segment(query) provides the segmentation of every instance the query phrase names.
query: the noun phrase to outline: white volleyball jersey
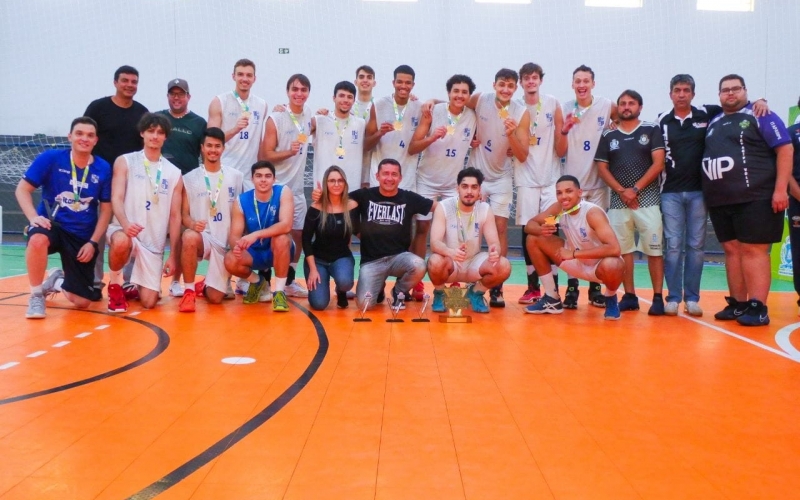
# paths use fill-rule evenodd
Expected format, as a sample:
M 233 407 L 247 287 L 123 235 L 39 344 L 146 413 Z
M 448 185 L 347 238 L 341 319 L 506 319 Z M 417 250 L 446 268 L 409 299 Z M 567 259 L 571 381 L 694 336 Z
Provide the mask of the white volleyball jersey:
M 422 152 L 417 172 L 417 181 L 419 186 L 424 186 L 430 190 L 443 191 L 456 190 L 458 172 L 464 168 L 465 160 L 470 148 L 470 142 L 475 131 L 476 115 L 471 109 L 465 108 L 461 114 L 454 116 L 449 113 L 449 103 L 441 103 L 434 106 L 432 113 L 432 120 L 428 137 L 439 127 L 454 126 L 453 133 L 435 141 Z
M 181 177 L 181 173 L 179 169 L 163 157 L 157 162 L 149 162 L 149 177 L 144 163 L 145 157 L 143 151 L 137 151 L 123 155 L 128 167 L 124 206 L 125 215 L 130 223 L 140 224 L 144 228 L 136 237 L 140 244 L 149 251 L 155 254 L 163 254 L 168 234 L 171 201 L 176 186 Z M 160 166 L 161 172 L 156 195 L 154 188 Z M 113 224 L 120 225 L 115 216 Z
M 291 149 L 291 143 L 298 139 L 299 134 L 305 134 L 306 142 L 302 144 L 299 153 L 282 161 L 274 163 L 276 170 L 275 174 L 277 183 L 287 185 L 293 193 L 304 193 L 304 174 L 308 147 L 311 142 L 311 118 L 313 114 L 307 106 L 303 109 L 302 114 L 294 115 L 289 111 L 287 106 L 287 111 L 271 113 L 268 119 L 273 121 L 276 127 L 278 141 L 276 151 L 285 151 Z
M 561 228 L 565 235 L 568 249 L 573 250 L 577 250 L 595 248 L 601 246 L 602 242 L 586 221 L 590 209 L 594 208 L 608 220 L 608 218 L 604 210 L 598 206 L 583 199 L 580 203 L 581 208 L 577 213 L 565 215 L 560 217 L 559 222 Z M 581 259 L 582 263 L 589 264 L 598 263 L 600 259 Z
M 556 98 L 550 95 L 540 94 L 539 103 L 535 105 L 527 105 L 522 101 L 518 101 L 528 108 L 530 116 L 530 127 L 531 143 L 527 160 L 521 163 L 514 158 L 514 182 L 517 187 L 546 187 L 555 183 L 561 174 L 560 159 L 555 154 L 555 125 L 554 120 L 556 111 L 560 105 Z
M 399 188 L 409 190 L 416 190 L 417 166 L 419 155 L 408 155 L 408 146 L 419 123 L 421 112 L 421 102 L 409 100 L 405 106 L 397 106 L 398 112 L 401 117 L 402 129 L 390 132 L 382 136 L 375 149 L 377 161 L 372 162 L 370 176 L 370 184 L 377 187 L 377 165 L 381 160 L 389 158 L 396 159 L 401 165 L 402 179 Z M 374 102 L 378 129 L 383 122 L 394 123 L 398 117 L 393 109 L 394 97 L 390 95 L 379 99 Z
M 484 175 L 486 181 L 493 181 L 503 178 L 511 177 L 511 170 L 507 155 L 509 147 L 509 140 L 505 131 L 504 118 L 500 118 L 500 109 L 496 106 L 496 93 L 482 93 L 479 97 L 475 111 L 477 116 L 477 139 L 481 144 L 471 152 L 470 164 L 480 170 Z M 526 109 L 525 105 L 512 99 L 508 106 L 508 117 L 519 123 Z
M 612 102 L 607 98 L 595 96 L 591 105 L 586 108 L 576 107 L 576 101 L 572 100 L 565 103 L 562 110 L 566 121 L 568 115 L 577 113 L 581 121 L 573 126 L 568 135 L 568 149 L 563 173 L 575 176 L 579 181 L 584 191 L 606 187 L 594 166 L 595 154 L 602 134 L 609 124 Z
M 364 120 L 365 124 L 369 122 L 370 112 L 374 102 L 374 98 L 367 102 L 363 102 L 356 99 L 352 108 L 351 109 L 351 114 Z M 371 166 L 374 150 L 368 150 L 363 152 L 362 159 L 363 173 L 361 181 L 363 183 L 369 183 L 370 166 Z M 352 189 L 358 187 L 351 183 L 350 185 Z
M 190 215 L 193 220 L 206 221 L 205 232 L 213 244 L 226 249 L 230 230 L 232 207 L 234 202 L 243 190 L 243 175 L 237 170 L 223 166 L 219 172 L 208 172 L 201 166 L 183 176 L 184 186 L 189 204 Z M 215 199 L 216 210 L 212 212 L 211 207 L 211 199 Z M 206 184 L 205 178 L 207 174 L 209 180 L 210 190 Z M 218 197 L 215 193 L 221 179 Z
M 243 174 L 245 181 L 249 183 L 251 178 L 250 169 L 257 160 L 259 149 L 265 129 L 264 125 L 267 115 L 267 104 L 265 100 L 252 94 L 244 101 L 245 108 L 241 106 L 232 91 L 215 96 L 220 101 L 222 110 L 222 122 L 221 129 L 225 131 L 234 128 L 241 115 L 246 112 L 250 114 L 248 127 L 240 131 L 237 135 L 226 141 L 224 151 L 220 161 L 229 168 L 234 168 Z
M 466 242 L 466 252 L 468 260 L 480 252 L 484 225 L 491 206 L 485 202 L 475 202 L 472 213 L 457 213 L 458 196 L 444 199 L 440 204 L 445 211 L 446 227 L 444 241 L 448 248 L 459 248 L 462 242 Z
M 363 174 L 363 159 L 364 137 L 366 122 L 360 117 L 351 115 L 346 119 L 337 119 L 333 113 L 327 116 L 315 115 L 316 129 L 313 143 L 314 147 L 313 170 L 314 186 L 323 179 L 324 172 L 332 165 L 337 165 L 343 169 L 350 189 L 354 190 L 360 187 Z M 336 153 L 341 144 L 343 155 Z

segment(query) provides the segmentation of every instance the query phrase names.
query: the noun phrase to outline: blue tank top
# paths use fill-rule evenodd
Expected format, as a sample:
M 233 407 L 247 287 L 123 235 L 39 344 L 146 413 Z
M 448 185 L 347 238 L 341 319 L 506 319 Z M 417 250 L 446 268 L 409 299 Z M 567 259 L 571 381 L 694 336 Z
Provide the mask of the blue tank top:
M 243 193 L 239 196 L 239 201 L 245 220 L 246 235 L 274 225 L 279 220 L 280 206 L 280 201 L 283 185 L 274 185 L 271 199 L 266 202 L 261 202 L 255 199 L 255 190 L 250 190 Z M 250 248 L 257 251 L 269 250 L 271 246 L 271 238 L 263 238 L 256 241 Z M 256 205 L 259 209 L 256 213 Z

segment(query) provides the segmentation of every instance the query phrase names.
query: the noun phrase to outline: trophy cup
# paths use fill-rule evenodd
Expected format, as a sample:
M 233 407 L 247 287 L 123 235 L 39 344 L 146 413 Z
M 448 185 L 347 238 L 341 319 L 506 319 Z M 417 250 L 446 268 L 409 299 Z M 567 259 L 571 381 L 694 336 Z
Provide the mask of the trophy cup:
M 431 297 L 429 294 L 425 293 L 423 296 L 423 303 L 421 309 L 420 307 L 419 316 L 420 317 L 412 319 L 412 322 L 430 322 L 430 319 L 423 317 L 425 313 Z
M 390 310 L 392 314 L 392 318 L 386 320 L 386 322 L 395 323 L 404 322 L 404 320 L 397 317 L 404 301 L 406 296 L 401 292 L 397 294 L 397 298 L 394 305 L 392 303 Z
M 366 292 L 364 299 L 364 305 L 361 311 L 360 310 L 359 316 L 353 319 L 354 322 L 370 322 L 373 321 L 369 318 L 365 317 L 366 312 L 371 300 L 372 296 L 371 292 Z
M 444 301 L 448 312 L 447 314 L 441 314 L 439 317 L 439 323 L 472 323 L 472 316 L 463 315 L 462 311 L 470 307 L 469 300 L 464 296 L 468 288 L 456 287 L 451 286 L 444 289 L 445 295 Z

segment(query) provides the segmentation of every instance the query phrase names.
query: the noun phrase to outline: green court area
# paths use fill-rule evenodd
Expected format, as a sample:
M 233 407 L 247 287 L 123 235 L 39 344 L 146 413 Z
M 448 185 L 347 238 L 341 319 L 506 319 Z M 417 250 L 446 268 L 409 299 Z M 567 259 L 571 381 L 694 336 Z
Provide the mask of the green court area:
M 20 243 L 0 245 L 0 277 L 20 275 L 26 272 L 24 255 L 25 247 Z M 724 265 L 715 263 L 707 263 L 704 269 L 701 284 L 702 290 L 727 290 Z M 512 259 L 512 274 L 507 283 L 514 284 L 526 284 L 525 263 L 521 258 Z M 635 281 L 638 288 L 647 289 L 651 288 L 646 261 L 638 261 L 635 266 Z M 776 291 L 794 291 L 792 282 L 773 280 L 771 290 Z M 56 254 L 49 258 L 48 267 L 60 267 L 60 259 Z M 203 275 L 206 269 L 206 263 L 202 262 L 198 269 L 198 274 Z M 562 272 L 560 279 L 561 284 L 566 284 L 566 277 Z M 298 275 L 302 275 L 302 264 L 298 270 Z M 648 295 L 642 295 L 645 299 Z

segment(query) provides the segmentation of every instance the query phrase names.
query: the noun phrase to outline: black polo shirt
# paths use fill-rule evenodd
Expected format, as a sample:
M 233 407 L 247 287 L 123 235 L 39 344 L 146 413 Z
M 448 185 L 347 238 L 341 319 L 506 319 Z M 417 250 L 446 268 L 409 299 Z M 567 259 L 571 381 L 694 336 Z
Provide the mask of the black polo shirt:
M 665 181 L 662 189 L 663 193 L 702 191 L 702 163 L 707 127 L 712 118 L 722 112 L 722 107 L 714 105 L 705 105 L 699 108 L 692 106 L 690 115 L 682 121 L 675 117 L 674 109 L 668 113 L 659 115 L 658 121 L 664 141 L 666 153 L 665 162 Z

